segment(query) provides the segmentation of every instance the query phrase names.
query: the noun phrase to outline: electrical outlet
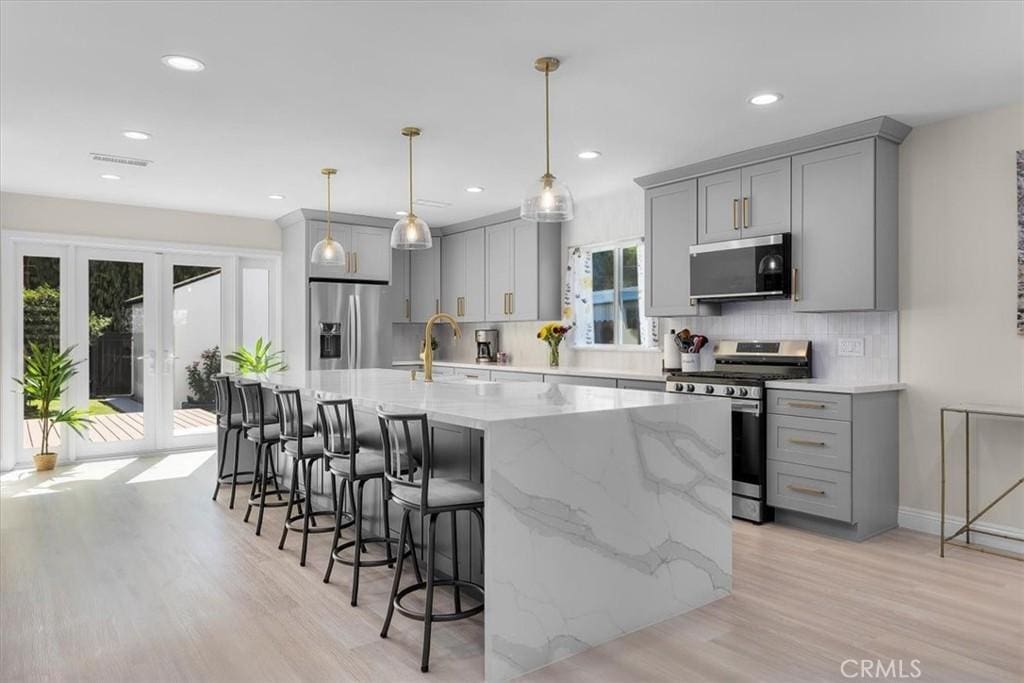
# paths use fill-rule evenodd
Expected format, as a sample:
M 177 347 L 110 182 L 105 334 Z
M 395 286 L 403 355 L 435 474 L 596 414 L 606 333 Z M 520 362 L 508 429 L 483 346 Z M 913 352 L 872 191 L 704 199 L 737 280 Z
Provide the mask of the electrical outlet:
M 838 356 L 855 357 L 863 357 L 865 354 L 865 342 L 864 338 L 840 338 L 838 342 Z

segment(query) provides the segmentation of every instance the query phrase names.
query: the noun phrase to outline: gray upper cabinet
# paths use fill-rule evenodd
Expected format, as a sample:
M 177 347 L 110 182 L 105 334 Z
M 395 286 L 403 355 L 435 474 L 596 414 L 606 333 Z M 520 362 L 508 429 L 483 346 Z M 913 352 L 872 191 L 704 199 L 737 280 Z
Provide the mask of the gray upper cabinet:
M 434 244 L 430 249 L 410 251 L 410 296 L 411 322 L 425 322 L 431 316 L 440 311 L 441 283 L 441 260 L 444 238 L 434 236 Z
M 792 160 L 793 241 L 792 246 L 793 285 L 793 310 L 807 312 L 870 310 L 891 310 L 898 303 L 897 264 L 897 146 L 888 140 L 867 139 L 796 155 Z
M 347 263 L 343 266 L 331 266 L 311 264 L 309 266 L 309 277 L 318 277 L 339 279 L 343 278 L 348 279 L 354 277 L 349 272 L 349 264 Z M 327 227 L 326 222 L 316 221 L 308 221 L 307 226 L 308 239 L 307 240 L 310 253 L 314 246 L 326 237 Z M 348 254 L 351 248 L 351 232 L 342 225 L 332 222 L 331 227 L 332 238 L 338 242 Z
M 310 264 L 309 276 L 337 279 L 388 282 L 391 276 L 390 230 L 385 228 L 337 223 L 332 222 L 331 227 L 332 237 L 346 250 L 346 262 L 344 266 L 329 266 Z M 309 221 L 307 226 L 309 250 L 326 236 L 326 222 L 318 221 Z
M 691 303 L 689 296 L 689 249 L 697 240 L 697 179 L 685 181 L 651 189 L 645 192 L 645 314 L 650 317 L 683 315 L 716 314 L 719 306 Z
M 389 318 L 391 322 L 411 322 L 412 318 L 410 294 L 410 251 L 394 249 L 390 251 L 392 256 L 391 279 L 388 291 L 389 311 Z
M 698 190 L 698 242 L 705 243 L 739 239 L 740 233 L 741 173 L 738 168 L 699 178 L 697 182 Z
M 740 233 L 743 238 L 790 232 L 791 228 L 791 159 L 785 158 L 741 168 L 741 196 L 739 210 Z
M 485 315 L 488 321 L 521 321 L 560 318 L 561 224 L 543 224 L 517 219 L 485 227 L 486 296 Z
M 454 316 L 461 322 L 477 322 L 485 319 L 485 237 L 483 228 L 446 235 L 442 252 L 441 305 L 442 310 Z

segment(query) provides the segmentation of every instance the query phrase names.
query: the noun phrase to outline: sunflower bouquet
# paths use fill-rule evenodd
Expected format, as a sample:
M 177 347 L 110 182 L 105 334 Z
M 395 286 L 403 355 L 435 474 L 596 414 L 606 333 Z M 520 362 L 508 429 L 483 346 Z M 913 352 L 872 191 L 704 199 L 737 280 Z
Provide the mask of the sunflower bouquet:
M 550 367 L 559 367 L 559 346 L 567 333 L 572 329 L 572 325 L 564 325 L 559 322 L 551 322 L 543 325 L 537 333 L 537 338 L 547 343 L 549 350 L 549 363 Z

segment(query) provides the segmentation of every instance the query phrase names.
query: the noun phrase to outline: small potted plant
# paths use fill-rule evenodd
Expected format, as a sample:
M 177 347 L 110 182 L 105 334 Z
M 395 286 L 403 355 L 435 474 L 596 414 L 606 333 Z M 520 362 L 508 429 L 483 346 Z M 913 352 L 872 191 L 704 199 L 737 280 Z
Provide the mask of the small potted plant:
M 288 369 L 282 357 L 283 351 L 270 352 L 272 342 L 266 341 L 261 337 L 256 340 L 254 347 L 251 351 L 243 346 L 239 347 L 235 352 L 225 355 L 225 359 L 237 364 L 238 372 L 242 374 L 252 374 L 265 377 L 272 372 L 282 372 Z
M 567 333 L 572 329 L 571 325 L 564 325 L 559 322 L 552 322 L 544 324 L 537 333 L 537 338 L 548 344 L 549 354 L 549 366 L 553 368 L 558 368 L 560 359 L 559 352 L 559 346 Z
M 25 357 L 23 378 L 13 378 L 23 389 L 25 398 L 33 403 L 41 421 L 41 432 L 40 451 L 33 456 L 37 472 L 51 470 L 56 466 L 57 454 L 49 449 L 51 432 L 61 424 L 65 424 L 81 437 L 83 428 L 91 423 L 86 411 L 73 407 L 61 409 L 59 405 L 62 395 L 66 392 L 71 380 L 78 372 L 77 367 L 82 361 L 73 361 L 71 355 L 75 347 L 71 346 L 60 353 L 52 344 L 40 345 L 31 341 Z

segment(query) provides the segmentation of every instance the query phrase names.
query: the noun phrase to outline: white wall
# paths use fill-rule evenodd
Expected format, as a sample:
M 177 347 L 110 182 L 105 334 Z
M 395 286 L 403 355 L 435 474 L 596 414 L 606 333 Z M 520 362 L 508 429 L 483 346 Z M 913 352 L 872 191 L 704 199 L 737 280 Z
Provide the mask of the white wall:
M 274 221 L 260 219 L 228 216 L 33 195 L 2 192 L 0 196 L 0 227 L 9 230 L 28 231 L 190 243 L 279 250 L 281 246 L 280 230 Z
M 910 385 L 901 400 L 901 506 L 935 512 L 939 506 L 939 406 L 963 401 L 1024 405 L 1024 339 L 1015 330 L 1016 290 L 1016 200 L 1015 151 L 1024 148 L 1024 106 L 1019 104 L 916 128 L 900 148 L 900 377 Z M 976 503 L 995 495 L 1024 473 L 1024 425 L 1003 420 L 983 419 L 971 424 L 972 458 L 977 466 L 972 475 L 972 500 Z M 1024 490 L 1018 490 L 992 510 L 991 521 L 1024 528 Z M 963 489 L 963 422 L 955 419 L 948 427 L 947 443 L 956 466 L 949 482 L 954 489 Z M 951 503 L 962 517 L 962 497 L 956 496 Z

